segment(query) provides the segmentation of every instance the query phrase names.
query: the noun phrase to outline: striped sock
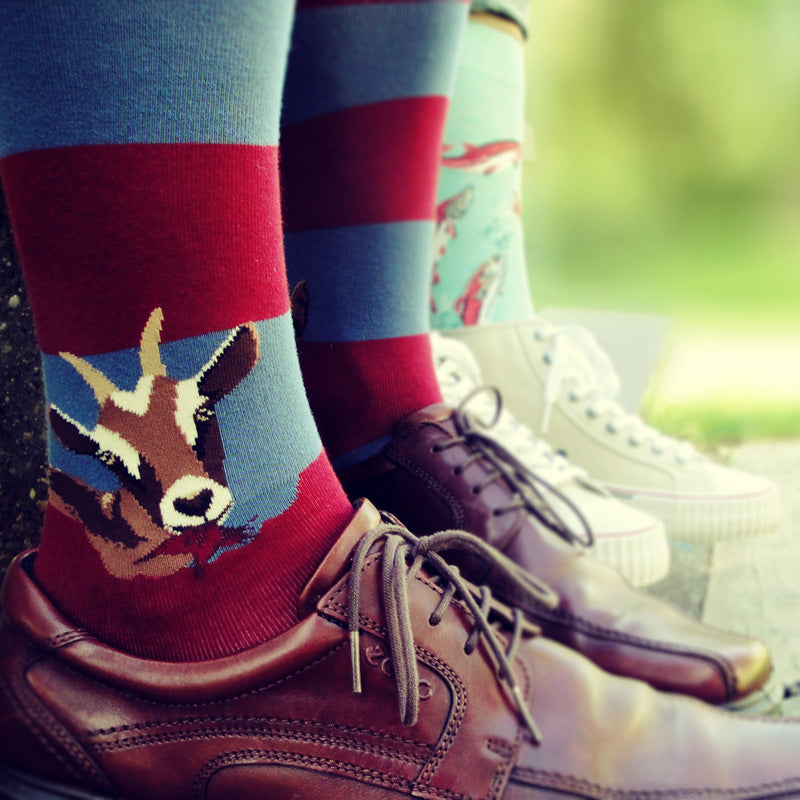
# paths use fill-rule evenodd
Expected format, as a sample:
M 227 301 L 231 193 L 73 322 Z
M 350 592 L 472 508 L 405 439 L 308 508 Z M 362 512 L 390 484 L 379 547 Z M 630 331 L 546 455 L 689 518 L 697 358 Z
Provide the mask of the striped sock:
M 294 347 L 283 258 L 277 164 L 278 113 L 292 8 L 281 0 L 232 2 L 144 0 L 133 4 L 97 0 L 57 3 L 5 2 L 0 10 L 0 103 L 16 112 L 0 120 L 0 166 L 42 348 L 50 430 L 51 496 L 34 575 L 64 613 L 109 643 L 139 655 L 172 660 L 198 660 L 230 654 L 274 636 L 296 623 L 299 591 L 353 513 L 324 453 L 306 401 Z
M 433 2 L 339 2 L 300 0 L 293 35 L 282 120 L 281 161 L 288 270 L 291 284 L 304 280 L 305 312 L 299 344 L 300 358 L 309 399 L 326 448 L 339 467 L 362 459 L 378 449 L 399 419 L 441 398 L 433 369 L 428 338 L 428 293 L 435 190 L 443 122 L 467 6 L 456 0 Z
M 528 318 L 533 312 L 525 260 L 520 204 L 522 145 L 524 122 L 524 63 L 523 44 L 505 32 L 471 19 L 467 26 L 457 72 L 456 83 L 446 125 L 439 183 L 431 311 L 431 324 L 436 329 Z

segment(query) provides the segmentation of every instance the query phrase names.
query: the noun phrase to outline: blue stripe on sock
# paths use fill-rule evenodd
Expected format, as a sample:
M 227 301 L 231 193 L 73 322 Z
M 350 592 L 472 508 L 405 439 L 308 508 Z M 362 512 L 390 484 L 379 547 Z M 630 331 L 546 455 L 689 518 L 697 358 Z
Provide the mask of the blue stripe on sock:
M 0 150 L 3 155 L 30 150 L 83 144 L 188 142 L 275 145 L 278 139 L 279 109 L 293 6 L 284 0 L 227 0 L 223 3 L 212 0 L 86 0 L 50 3 L 43 0 L 4 0 L 0 6 Z
M 309 295 L 308 325 L 303 335 L 303 341 L 363 341 L 421 334 L 429 328 L 429 289 L 433 222 L 418 221 L 337 228 L 291 233 L 285 237 L 286 256 L 291 286 L 305 279 Z
M 466 9 L 463 3 L 385 3 L 339 7 L 318 7 L 298 11 L 293 31 L 281 124 L 291 124 L 344 108 L 398 98 L 449 94 L 453 79 L 453 54 L 459 43 Z
M 225 473 L 236 504 L 225 521 L 226 526 L 236 526 L 251 522 L 257 526 L 285 511 L 295 499 L 300 472 L 320 455 L 322 446 L 308 407 L 297 361 L 290 316 L 283 316 L 256 323 L 260 344 L 260 358 L 253 369 L 232 392 L 217 404 L 217 414 L 225 450 Z M 98 408 L 93 393 L 72 366 L 58 356 L 43 355 L 47 403 L 53 403 L 63 412 L 90 429 L 95 426 Z M 217 332 L 161 345 L 161 356 L 169 376 L 181 379 L 195 375 L 230 332 Z M 117 479 L 93 457 L 76 455 L 65 450 L 50 432 L 50 457 L 52 465 L 103 491 L 118 489 Z M 141 373 L 138 350 L 131 349 L 86 358 L 122 389 L 133 390 Z

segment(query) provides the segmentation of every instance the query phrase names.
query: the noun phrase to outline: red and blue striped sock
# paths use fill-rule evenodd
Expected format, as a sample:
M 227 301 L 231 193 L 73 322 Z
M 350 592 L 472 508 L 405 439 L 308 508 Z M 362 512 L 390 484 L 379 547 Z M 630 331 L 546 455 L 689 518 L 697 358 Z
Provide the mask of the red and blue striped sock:
M 399 418 L 441 399 L 430 354 L 428 309 L 436 182 L 447 100 L 454 78 L 455 63 L 468 6 L 456 0 L 382 2 L 332 2 L 328 0 L 299 0 L 293 33 L 282 119 L 281 156 L 287 260 L 291 284 L 304 280 L 307 311 L 298 345 L 306 388 L 323 441 L 337 468 L 361 460 L 379 448 Z
M 353 512 L 322 448 L 305 396 L 294 345 L 283 256 L 277 164 L 278 116 L 292 11 L 284 0 L 174 3 L 150 0 L 130 4 L 88 0 L 58 3 L 5 1 L 0 9 L 0 104 L 15 111 L 0 120 L 1 170 L 33 308 L 43 359 L 50 425 L 51 497 L 34 575 L 66 614 L 110 644 L 154 659 L 197 660 L 230 654 L 274 636 L 296 623 L 298 593 Z

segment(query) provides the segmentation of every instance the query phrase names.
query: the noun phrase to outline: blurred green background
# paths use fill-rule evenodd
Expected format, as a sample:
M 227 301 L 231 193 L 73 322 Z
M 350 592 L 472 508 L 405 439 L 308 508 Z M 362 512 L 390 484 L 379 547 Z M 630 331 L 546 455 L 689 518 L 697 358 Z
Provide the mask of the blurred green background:
M 668 377 L 659 379 L 646 408 L 651 419 L 674 433 L 690 434 L 705 442 L 759 436 L 800 436 L 800 381 L 786 376 L 800 372 L 800 4 L 797 0 L 646 0 L 534 0 L 528 55 L 528 117 L 534 128 L 534 160 L 525 167 L 525 219 L 530 277 L 537 306 L 561 305 L 651 312 L 675 316 L 677 334 Z M 708 338 L 727 341 L 734 358 L 722 358 L 712 347 L 703 365 L 702 351 Z M 701 391 L 691 391 L 691 368 L 717 374 Z M 697 363 L 680 371 L 688 352 Z M 740 369 L 735 361 L 737 349 L 742 351 Z

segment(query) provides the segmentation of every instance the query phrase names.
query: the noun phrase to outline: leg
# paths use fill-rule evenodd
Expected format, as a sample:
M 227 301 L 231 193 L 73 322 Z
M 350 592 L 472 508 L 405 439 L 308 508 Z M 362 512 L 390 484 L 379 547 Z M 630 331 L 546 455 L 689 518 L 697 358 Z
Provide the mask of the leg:
M 285 200 L 287 264 L 292 285 L 304 280 L 307 313 L 299 340 L 300 357 L 310 401 L 326 447 L 337 464 L 353 463 L 375 452 L 387 439 L 397 420 L 441 398 L 432 365 L 428 338 L 427 291 L 438 155 L 457 52 L 467 8 L 463 2 L 299 4 L 287 79 L 287 97 L 282 120 L 282 172 L 286 193 Z
M 17 113 L 2 120 L 3 178 L 35 315 L 49 405 L 52 492 L 35 570 L 38 581 L 68 615 L 109 642 L 141 655 L 196 660 L 239 650 L 294 625 L 299 591 L 352 513 L 322 450 L 305 398 L 294 351 L 280 233 L 277 161 L 278 113 L 291 14 L 285 3 L 238 3 L 227 12 L 209 2 L 188 15 L 167 4 L 148 2 L 110 12 L 105 4 L 4 4 L 4 102 Z
M 460 62 L 442 162 L 439 202 L 442 233 L 432 288 L 434 302 L 433 325 L 471 348 L 484 380 L 501 388 L 508 408 L 534 436 L 543 439 L 641 513 L 658 517 L 674 538 L 708 542 L 768 534 L 777 526 L 781 514 L 778 493 L 772 482 L 712 463 L 687 445 L 660 434 L 616 403 L 619 382 L 612 364 L 588 332 L 579 328 L 554 328 L 532 313 L 519 217 L 510 212 L 519 208 L 519 157 L 523 120 L 522 43 L 514 32 L 523 29 L 527 14 L 502 1 L 498 7 L 512 19 L 486 26 L 487 16 L 472 18 Z M 651 573 L 650 565 L 658 562 L 666 569 L 663 540 L 635 533 L 644 527 L 608 507 L 594 519 L 599 531 L 600 554 L 638 580 Z M 486 96 L 497 102 L 489 114 L 484 112 Z M 541 459 L 531 465 L 542 469 Z

